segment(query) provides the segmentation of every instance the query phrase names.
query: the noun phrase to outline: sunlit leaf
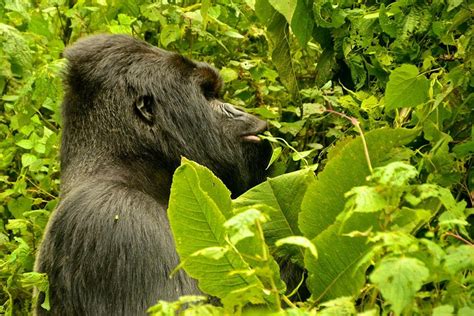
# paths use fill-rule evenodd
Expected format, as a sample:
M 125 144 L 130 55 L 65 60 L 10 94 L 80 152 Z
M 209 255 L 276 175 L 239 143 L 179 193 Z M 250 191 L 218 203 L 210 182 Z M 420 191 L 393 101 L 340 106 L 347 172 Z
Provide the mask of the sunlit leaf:
M 424 282 L 428 277 L 430 272 L 420 260 L 413 258 L 403 257 L 401 258 L 387 258 L 382 260 L 376 267 L 370 276 L 370 280 L 374 283 L 381 292 L 384 298 L 390 303 L 393 310 L 397 315 L 401 314 L 405 307 L 411 303 L 414 297 L 416 292 L 420 289 Z
M 391 72 L 389 83 L 388 81 L 387 85 L 385 98 L 387 111 L 388 110 L 405 107 L 414 107 L 425 102 L 428 98 L 429 81 L 421 74 L 419 74 L 416 66 L 405 64 Z
M 214 260 L 201 256 L 193 257 L 194 253 L 204 248 L 226 247 L 224 224 L 227 219 L 217 205 L 227 205 L 226 199 L 230 204 L 230 195 L 221 181 L 214 176 L 209 170 L 195 163 L 183 158 L 182 164 L 174 173 L 168 212 L 171 226 L 176 244 L 176 248 L 181 259 L 185 263 L 184 268 L 188 274 L 197 279 L 202 290 L 209 294 L 223 298 L 233 291 L 250 286 L 262 288 L 260 281 L 253 275 L 236 274 L 230 275 L 229 273 L 236 270 L 249 270 L 249 265 L 234 251 L 228 251 L 221 258 Z

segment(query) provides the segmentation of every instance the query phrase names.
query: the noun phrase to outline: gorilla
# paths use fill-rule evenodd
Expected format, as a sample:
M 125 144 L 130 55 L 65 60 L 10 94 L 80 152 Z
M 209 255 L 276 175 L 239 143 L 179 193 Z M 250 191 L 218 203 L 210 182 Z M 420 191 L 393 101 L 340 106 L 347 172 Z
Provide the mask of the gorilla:
M 264 180 L 264 170 L 270 155 L 269 144 L 256 136 L 267 128 L 267 123 L 219 99 L 222 81 L 216 69 L 205 63 L 192 61 L 176 53 L 166 51 L 124 35 L 98 35 L 79 40 L 64 52 L 68 64 L 65 74 L 65 94 L 62 106 L 61 183 L 60 201 L 49 222 L 36 261 L 35 270 L 49 275 L 51 311 L 36 306 L 36 315 L 143 315 L 148 307 L 160 300 L 174 300 L 182 295 L 199 293 L 196 282 L 181 272 L 170 279 L 169 274 L 179 263 L 166 213 L 173 173 L 183 156 L 207 166 L 226 184 L 234 197 Z

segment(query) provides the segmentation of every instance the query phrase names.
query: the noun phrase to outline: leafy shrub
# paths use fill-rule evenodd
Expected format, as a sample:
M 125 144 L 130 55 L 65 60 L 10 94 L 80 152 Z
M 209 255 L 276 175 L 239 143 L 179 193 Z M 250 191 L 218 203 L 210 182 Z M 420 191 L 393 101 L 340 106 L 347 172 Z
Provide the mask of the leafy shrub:
M 156 314 L 238 312 L 256 304 L 278 314 L 391 314 L 469 315 L 472 311 L 472 202 L 474 189 L 473 152 L 473 47 L 472 4 L 467 1 L 308 1 L 247 0 L 111 1 L 71 1 L 67 0 L 21 1 L 6 0 L 0 3 L 0 150 L 0 281 L 0 314 L 27 315 L 33 300 L 32 287 L 47 292 L 47 281 L 44 275 L 32 272 L 34 257 L 49 215 L 57 203 L 59 187 L 58 145 L 60 129 L 61 71 L 65 65 L 61 55 L 64 47 L 84 35 L 102 32 L 133 34 L 151 43 L 218 66 L 226 83 L 225 99 L 269 120 L 272 130 L 263 137 L 273 143 L 272 178 L 233 201 L 224 186 L 205 169 L 186 160 L 175 174 L 169 213 L 182 262 L 180 267 L 199 279 L 202 290 L 221 299 L 223 307 L 209 306 L 201 297 L 184 297 L 176 302 L 161 302 L 149 311 Z M 312 294 L 308 302 L 292 303 L 292 289 L 285 289 L 275 260 L 289 257 L 296 264 L 307 269 L 306 285 Z M 207 239 L 198 241 L 187 235 L 186 221 L 182 217 L 185 211 L 194 211 L 187 219 L 206 223 Z M 192 189 L 196 196 L 188 210 L 176 193 Z

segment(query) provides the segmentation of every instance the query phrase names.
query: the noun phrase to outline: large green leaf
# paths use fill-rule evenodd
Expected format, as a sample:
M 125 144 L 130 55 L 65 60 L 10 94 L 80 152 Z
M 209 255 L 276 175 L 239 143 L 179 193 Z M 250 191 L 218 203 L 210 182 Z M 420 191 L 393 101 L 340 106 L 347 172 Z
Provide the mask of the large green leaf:
M 316 181 L 309 187 L 301 205 L 302 209 L 299 218 L 299 227 L 306 237 L 311 238 L 319 253 L 318 259 L 306 253 L 305 264 L 308 270 L 308 286 L 314 298 L 327 300 L 343 296 L 356 295 L 365 282 L 365 267 L 357 264 L 370 248 L 366 243 L 365 238 L 353 238 L 341 235 L 341 224 L 336 221 L 336 216 L 344 209 L 345 201 L 344 194 L 353 187 L 363 185 L 370 172 L 365 158 L 363 145 L 360 136 L 349 141 L 343 142 L 334 149 L 325 168 L 318 176 Z M 365 135 L 372 165 L 375 167 L 383 165 L 390 157 L 391 150 L 412 140 L 420 132 L 416 130 L 400 129 L 380 129 L 370 132 Z M 377 214 L 367 213 L 350 219 L 344 223 L 344 232 L 355 230 L 363 231 L 375 224 Z
M 255 11 L 258 17 L 267 27 L 267 33 L 272 52 L 272 61 L 279 73 L 281 80 L 292 95 L 296 96 L 298 89 L 292 62 L 288 34 L 288 24 L 284 16 L 272 7 L 268 1 L 269 0 L 256 0 L 255 5 Z
M 363 145 L 360 136 L 352 140 L 343 142 L 334 148 L 325 169 L 317 175 L 317 180 L 309 186 L 301 206 L 302 210 L 299 216 L 299 226 L 304 235 L 308 238 L 314 238 L 334 222 L 338 214 L 344 209 L 345 201 L 344 194 L 353 187 L 363 185 L 370 173 L 364 153 Z M 419 130 L 382 128 L 369 132 L 365 136 L 371 161 L 373 167 L 381 166 L 390 158 L 390 153 L 392 149 L 410 142 L 419 132 Z
M 312 12 L 312 6 L 311 8 L 312 1 L 304 0 L 293 0 L 289 1 L 273 0 L 269 0 L 269 2 L 273 8 L 283 15 L 287 21 L 289 23 L 294 34 L 302 46 L 306 45 L 312 34 L 314 23 Z
M 386 105 L 386 109 L 390 110 L 403 107 L 414 107 L 425 102 L 428 98 L 429 82 L 424 76 L 419 74 L 416 66 L 406 64 L 392 71 L 387 84 L 385 97 Z
M 277 240 L 294 235 L 301 235 L 298 225 L 298 215 L 301 209 L 301 203 L 308 187 L 315 179 L 313 171 L 306 169 L 283 175 L 270 179 L 248 191 L 233 201 L 234 208 L 243 208 L 258 204 L 262 204 L 271 207 L 267 209 L 270 220 L 263 226 L 267 243 L 272 246 Z M 295 247 L 283 247 L 281 252 L 276 253 L 294 256 L 302 264 L 302 250 Z
M 262 288 L 263 286 L 255 275 L 245 275 L 240 273 L 228 274 L 236 270 L 242 271 L 249 270 L 249 266 L 236 251 L 228 251 L 220 258 L 211 259 L 205 256 L 190 256 L 199 250 L 212 247 L 226 247 L 224 224 L 226 217 L 224 213 L 229 214 L 230 194 L 222 182 L 207 169 L 189 160 L 183 159 L 182 164 L 176 171 L 173 177 L 168 214 L 172 231 L 175 239 L 177 251 L 180 256 L 181 260 L 185 262 L 184 268 L 187 273 L 199 281 L 199 287 L 206 293 L 222 298 L 231 292 L 241 290 L 245 288 Z
M 312 294 L 312 297 L 317 301 L 332 299 L 344 296 L 356 295 L 365 282 L 365 272 L 367 265 L 357 266 L 360 260 L 366 252 L 368 248 L 365 238 L 353 238 L 340 235 L 340 222 L 332 225 L 322 233 L 317 236 L 313 241 L 318 250 L 318 259 L 308 252 L 305 254 L 305 266 L 308 271 L 308 279 L 307 284 Z

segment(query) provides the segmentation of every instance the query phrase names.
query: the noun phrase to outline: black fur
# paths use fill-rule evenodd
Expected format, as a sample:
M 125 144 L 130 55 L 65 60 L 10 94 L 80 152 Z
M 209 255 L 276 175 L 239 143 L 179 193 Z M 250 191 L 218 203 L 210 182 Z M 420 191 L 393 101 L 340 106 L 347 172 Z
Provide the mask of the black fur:
M 235 196 L 263 180 L 265 167 L 269 157 L 269 144 L 256 142 L 254 135 L 266 129 L 266 123 L 217 99 L 222 83 L 217 71 L 207 64 L 192 61 L 174 53 L 165 51 L 124 35 L 99 35 L 80 40 L 64 52 L 69 64 L 65 78 L 66 92 L 63 104 L 63 129 L 61 153 L 61 191 L 60 202 L 48 225 L 36 263 L 36 270 L 49 274 L 51 309 L 49 313 L 40 307 L 36 309 L 37 315 L 141 315 L 159 299 L 173 300 L 182 295 L 199 293 L 195 282 L 181 272 L 170 279 L 169 274 L 179 261 L 175 251 L 166 213 L 172 174 L 183 156 L 205 165 L 224 181 Z

